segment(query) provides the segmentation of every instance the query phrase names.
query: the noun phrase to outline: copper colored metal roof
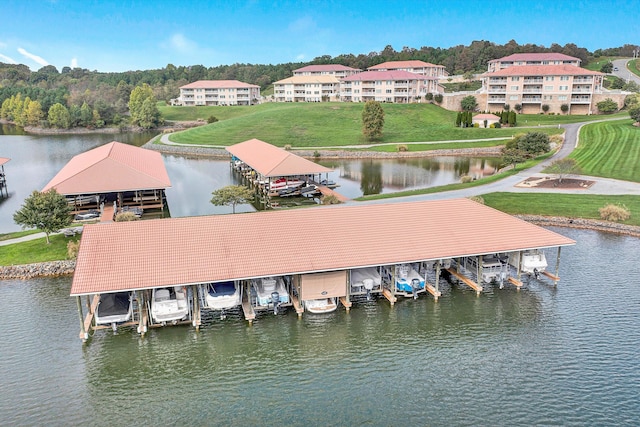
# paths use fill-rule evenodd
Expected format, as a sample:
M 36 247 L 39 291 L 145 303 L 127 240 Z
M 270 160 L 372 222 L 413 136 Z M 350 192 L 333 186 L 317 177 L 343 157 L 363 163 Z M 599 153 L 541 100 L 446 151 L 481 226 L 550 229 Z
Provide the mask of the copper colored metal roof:
M 292 71 L 295 72 L 313 72 L 344 71 L 358 71 L 360 70 L 339 64 L 319 64 L 317 65 L 309 65 Z
M 561 65 L 526 65 L 509 67 L 493 72 L 484 74 L 484 76 L 535 76 L 558 75 L 570 75 L 574 76 L 595 75 L 605 75 L 602 73 L 589 70 L 569 64 L 563 64 Z
M 259 86 L 246 83 L 236 80 L 201 80 L 179 87 L 182 89 L 192 89 L 199 88 L 204 89 L 227 88 L 258 88 Z
M 418 60 L 408 60 L 404 61 L 391 61 L 378 64 L 368 68 L 368 70 L 392 69 L 409 68 L 425 68 L 435 67 L 444 68 L 444 65 L 439 65 L 428 63 Z
M 403 70 L 391 70 L 389 71 L 367 71 L 349 76 L 342 79 L 342 80 L 347 82 L 352 81 L 381 81 L 386 80 L 390 81 L 405 80 L 436 80 L 436 78 L 422 75 Z
M 497 59 L 492 60 L 488 62 L 495 62 L 538 61 L 548 60 L 551 61 L 580 61 L 580 58 L 572 57 L 561 53 L 549 52 L 547 53 L 518 53 Z
M 235 145 L 227 147 L 226 150 L 265 177 L 280 177 L 317 174 L 331 172 L 332 169 L 325 167 L 280 148 L 257 139 L 252 139 Z
M 43 189 L 44 192 L 54 187 L 61 194 L 66 195 L 102 193 L 169 188 L 171 184 L 161 154 L 157 152 L 129 145 L 114 141 L 73 157 Z
M 8 158 L 6 158 L 0 157 L 0 166 L 4 165 L 6 163 L 11 160 Z
M 88 225 L 84 228 L 70 294 L 77 295 L 159 287 L 164 286 L 325 271 L 530 249 L 573 245 L 576 241 L 467 199 L 446 200 L 355 206 L 321 207 L 295 210 L 108 223 Z

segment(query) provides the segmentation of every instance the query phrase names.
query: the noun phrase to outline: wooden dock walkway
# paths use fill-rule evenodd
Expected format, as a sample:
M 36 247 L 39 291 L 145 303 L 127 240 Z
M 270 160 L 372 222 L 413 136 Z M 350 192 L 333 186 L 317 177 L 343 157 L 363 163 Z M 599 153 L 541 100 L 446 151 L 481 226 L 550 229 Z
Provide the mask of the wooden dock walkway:
M 317 189 L 321 192 L 323 196 L 335 196 L 339 201 L 343 203 L 349 200 L 349 198 L 325 186 L 319 185 L 317 185 Z
M 519 288 L 523 286 L 523 282 L 513 277 L 509 277 L 508 280 L 508 282 Z
M 249 300 L 249 294 L 248 289 L 247 287 L 247 291 L 243 292 L 242 301 L 242 309 L 246 320 L 247 320 L 251 325 L 256 316 L 255 312 Z
M 292 294 L 291 297 L 292 304 L 295 310 L 299 317 L 303 315 L 304 309 L 301 304 L 300 301 L 297 296 Z
M 453 268 L 447 268 L 446 270 L 453 276 L 468 286 L 475 290 L 477 295 L 478 295 L 482 292 L 483 288 L 478 284 L 465 276 L 459 273 Z
M 113 204 L 109 204 L 104 206 L 100 219 L 100 222 L 112 222 L 114 221 L 115 211 Z

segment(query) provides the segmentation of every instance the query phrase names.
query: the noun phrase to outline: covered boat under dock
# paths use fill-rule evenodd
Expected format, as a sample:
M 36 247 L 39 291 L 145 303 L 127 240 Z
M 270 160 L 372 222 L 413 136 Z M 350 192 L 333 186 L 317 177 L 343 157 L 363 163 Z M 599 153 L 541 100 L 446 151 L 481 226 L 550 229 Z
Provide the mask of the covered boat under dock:
M 445 272 L 469 286 L 479 294 L 483 290 L 484 254 L 504 260 L 504 270 L 512 275 L 494 276 L 502 283 L 521 284 L 522 253 L 533 250 L 557 249 L 555 270 L 548 275 L 557 281 L 561 247 L 576 244 L 572 239 L 467 199 L 351 206 L 331 206 L 281 211 L 266 211 L 242 214 L 162 219 L 87 225 L 84 229 L 70 295 L 77 297 L 83 339 L 87 338 L 95 309 L 91 303 L 91 295 L 128 291 L 143 296 L 154 288 L 178 286 L 187 288 L 190 295 L 196 295 L 201 284 L 232 281 L 245 290 L 241 306 L 250 308 L 248 287 L 252 280 L 270 277 L 286 277 L 291 283 L 291 302 L 298 314 L 302 314 L 305 299 L 334 298 L 347 308 L 351 306 L 351 294 L 364 292 L 365 281 L 350 286 L 350 270 L 369 268 L 371 290 L 384 295 L 393 304 L 399 296 L 415 297 L 426 291 L 438 299 L 440 275 Z M 197 328 L 200 324 L 200 298 L 190 297 L 191 323 Z M 138 329 L 146 332 L 148 317 L 141 302 Z M 316 280 L 311 280 L 313 273 L 341 272 Z M 85 295 L 89 304 L 87 316 L 83 313 L 81 299 Z M 246 317 L 251 321 L 255 315 L 251 310 Z

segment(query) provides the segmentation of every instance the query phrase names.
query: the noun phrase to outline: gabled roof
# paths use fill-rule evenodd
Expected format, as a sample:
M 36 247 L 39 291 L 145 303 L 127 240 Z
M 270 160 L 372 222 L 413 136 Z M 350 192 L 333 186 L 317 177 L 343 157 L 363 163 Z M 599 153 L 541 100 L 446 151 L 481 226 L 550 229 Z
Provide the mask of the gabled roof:
M 348 71 L 359 71 L 361 70 L 338 64 L 321 64 L 317 65 L 309 65 L 292 71 L 295 73 L 302 72 L 325 72 Z
M 227 151 L 240 160 L 265 177 L 281 177 L 325 173 L 333 170 L 325 167 L 280 148 L 257 139 L 252 139 L 226 148 Z
M 274 84 L 337 84 L 341 81 L 335 76 L 326 74 L 328 75 L 297 75 L 290 77 L 274 82 Z
M 573 57 L 560 53 L 549 52 L 547 53 L 517 53 L 500 58 L 489 61 L 490 62 L 502 62 L 533 61 L 581 61 L 579 58 Z
M 390 81 L 399 80 L 438 80 L 434 77 L 430 77 L 402 70 L 393 70 L 391 71 L 367 71 L 349 76 L 341 79 L 343 81 L 349 82 L 350 81 L 382 81 L 386 80 Z
M 380 70 L 384 69 L 387 70 L 394 69 L 417 68 L 422 68 L 437 67 L 444 68 L 444 65 L 439 65 L 428 63 L 418 60 L 407 60 L 405 61 L 390 61 L 375 65 L 367 68 L 370 70 Z
M 161 153 L 114 141 L 98 147 L 73 157 L 43 189 L 44 192 L 54 187 L 61 194 L 66 195 L 103 193 L 152 189 L 163 189 L 171 186 Z
M 501 118 L 493 114 L 487 113 L 481 113 L 483 114 L 478 114 L 472 117 L 473 120 L 498 120 Z
M 193 89 L 197 88 L 206 89 L 229 88 L 257 88 L 260 86 L 246 83 L 235 80 L 201 80 L 180 87 L 180 89 Z
M 558 75 L 570 75 L 574 76 L 597 75 L 604 75 L 602 73 L 567 64 L 560 65 L 526 65 L 509 67 L 489 73 L 482 74 L 485 76 L 492 77 L 507 76 L 535 76 Z
M 251 278 L 325 271 L 522 250 L 573 245 L 576 241 L 467 199 L 452 199 L 420 202 L 328 207 L 210 216 L 190 217 L 85 225 L 70 294 L 76 295 Z
M 6 158 L 0 157 L 0 166 L 4 165 L 6 163 L 11 160 L 8 158 Z

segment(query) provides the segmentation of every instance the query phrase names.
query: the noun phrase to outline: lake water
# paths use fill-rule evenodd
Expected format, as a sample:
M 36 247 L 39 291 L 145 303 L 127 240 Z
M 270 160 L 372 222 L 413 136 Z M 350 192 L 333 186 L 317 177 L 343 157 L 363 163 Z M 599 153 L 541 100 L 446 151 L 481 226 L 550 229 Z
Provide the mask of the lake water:
M 574 426 L 596 425 L 637 426 L 640 421 L 640 271 L 635 262 L 640 249 L 640 239 L 582 230 L 553 229 L 579 242 L 562 250 L 559 286 L 533 280 L 520 290 L 488 287 L 478 298 L 473 290 L 442 285 L 443 295 L 436 304 L 431 296 L 402 300 L 392 308 L 385 300 L 355 302 L 350 314 L 341 309 L 329 315 L 304 315 L 300 320 L 292 310 L 281 316 L 262 312 L 251 327 L 237 312 L 224 319 L 207 317 L 199 333 L 189 326 L 154 329 L 143 340 L 133 330 L 99 331 L 84 346 L 78 337 L 79 323 L 75 300 L 69 297 L 71 277 L 0 281 L 0 386 L 0 425 L 324 425 L 437 425 L 478 426 L 551 425 Z M 555 250 L 547 258 L 555 260 Z
M 5 125 L 0 127 L 0 157 L 7 157 L 12 160 L 5 165 L 9 198 L 0 199 L 0 233 L 17 231 L 21 228 L 13 222 L 13 215 L 21 206 L 24 200 L 35 190 L 41 190 L 73 156 L 114 140 L 139 146 L 147 142 L 154 134 L 118 134 L 66 135 L 46 136 L 21 134 L 17 128 Z M 365 194 L 373 194 L 436 186 L 459 181 L 462 174 L 477 177 L 494 174 L 496 159 L 441 157 L 439 158 L 376 160 L 346 160 L 321 163 L 335 169 L 328 177 L 341 185 L 337 190 L 351 199 Z M 227 185 L 240 183 L 229 167 L 229 161 L 171 155 L 162 155 L 172 186 L 166 192 L 170 214 L 174 217 L 230 213 L 231 207 L 217 207 L 210 203 L 212 191 Z M 236 206 L 236 211 L 243 212 L 256 210 L 252 205 Z

